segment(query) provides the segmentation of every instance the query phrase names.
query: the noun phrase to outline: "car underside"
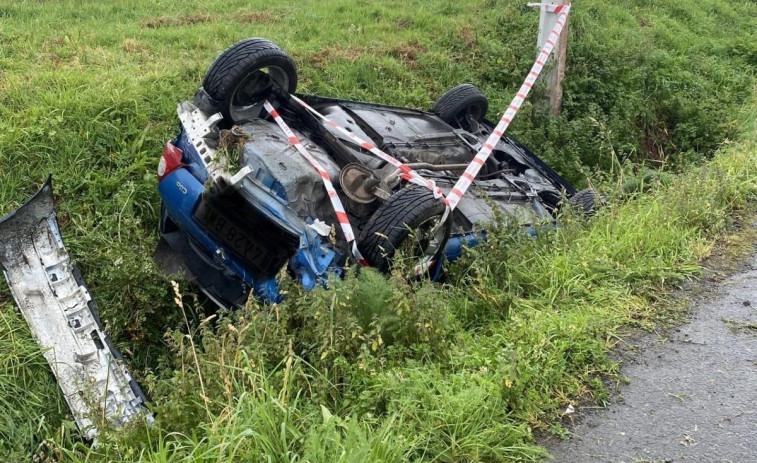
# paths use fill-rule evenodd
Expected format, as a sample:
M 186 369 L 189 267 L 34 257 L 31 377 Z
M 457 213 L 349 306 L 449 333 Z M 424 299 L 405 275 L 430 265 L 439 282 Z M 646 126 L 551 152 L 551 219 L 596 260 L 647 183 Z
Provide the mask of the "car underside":
M 443 201 L 495 128 L 485 117 L 488 102 L 483 94 L 469 83 L 451 89 L 428 111 L 295 93 L 297 73 L 293 62 L 279 47 L 264 39 L 247 39 L 227 49 L 211 66 L 193 102 L 184 101 L 177 107 L 182 131 L 166 145 L 159 169 L 159 190 L 164 204 L 161 225 L 164 252 L 159 253 L 169 271 L 183 270 L 214 300 L 225 307 L 243 304 L 251 287 L 263 300 L 279 301 L 276 275 L 284 267 L 308 289 L 355 260 L 387 272 L 398 255 L 426 263 L 419 269 L 433 278 L 440 273 L 442 262 L 457 259 L 463 246 L 485 239 L 482 225 L 491 221 L 496 208 L 509 223 L 530 227 L 553 220 L 562 200 L 575 194 L 575 189 L 530 151 L 513 139 L 502 136 L 472 181 L 472 186 L 452 211 Z

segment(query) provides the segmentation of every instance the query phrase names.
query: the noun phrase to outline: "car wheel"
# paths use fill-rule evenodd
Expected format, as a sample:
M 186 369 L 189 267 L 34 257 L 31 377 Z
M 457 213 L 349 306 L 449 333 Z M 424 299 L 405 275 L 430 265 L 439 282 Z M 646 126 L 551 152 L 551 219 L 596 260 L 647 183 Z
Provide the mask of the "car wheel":
M 430 110 L 445 122 L 456 128 L 461 128 L 470 131 L 475 131 L 475 127 L 485 116 L 488 109 L 488 100 L 484 94 L 476 87 L 470 84 L 461 84 L 449 90 L 436 101 Z
M 588 189 L 581 190 L 576 193 L 567 200 L 568 204 L 575 210 L 582 214 L 589 216 L 595 214 L 598 208 L 604 204 L 604 200 L 598 192 L 591 188 L 586 188 Z
M 428 256 L 437 266 L 440 262 L 450 233 L 452 221 L 448 220 L 440 226 L 440 221 L 445 211 L 445 206 L 439 199 L 435 198 L 430 190 L 413 186 L 401 190 L 393 194 L 370 218 L 362 230 L 358 243 L 360 249 L 369 264 L 381 271 L 387 271 L 397 250 L 401 249 L 404 256 L 422 259 Z
M 203 81 L 203 90 L 219 105 L 218 109 L 230 122 L 239 122 L 258 117 L 264 102 L 276 86 L 290 93 L 295 93 L 298 78 L 295 62 L 275 43 L 263 38 L 248 38 L 233 45 L 220 54 L 208 69 Z

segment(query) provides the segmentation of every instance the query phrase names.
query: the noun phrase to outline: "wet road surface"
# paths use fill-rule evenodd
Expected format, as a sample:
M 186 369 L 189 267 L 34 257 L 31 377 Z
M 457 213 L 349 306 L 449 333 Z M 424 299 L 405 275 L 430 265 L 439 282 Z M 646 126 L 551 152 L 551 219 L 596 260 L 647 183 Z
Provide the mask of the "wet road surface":
M 757 463 L 757 255 L 743 271 L 728 278 L 710 289 L 710 293 L 692 308 L 689 322 L 669 332 L 664 339 L 659 336 L 647 336 L 637 342 L 642 351 L 629 362 L 623 361 L 622 374 L 630 379 L 630 384 L 620 387 L 618 399 L 606 409 L 584 413 L 571 430 L 572 436 L 567 442 L 551 438 L 544 443 L 556 462 L 648 463 L 709 462 Z

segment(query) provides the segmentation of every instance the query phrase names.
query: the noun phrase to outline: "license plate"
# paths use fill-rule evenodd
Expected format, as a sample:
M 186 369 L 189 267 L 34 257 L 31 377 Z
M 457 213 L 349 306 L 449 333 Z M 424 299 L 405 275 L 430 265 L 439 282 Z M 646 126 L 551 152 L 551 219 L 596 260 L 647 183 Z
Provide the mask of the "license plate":
M 196 216 L 219 240 L 223 244 L 254 266 L 266 272 L 276 270 L 270 268 L 276 259 L 273 255 L 268 252 L 242 228 L 223 214 L 208 204 L 202 202 L 199 207 Z

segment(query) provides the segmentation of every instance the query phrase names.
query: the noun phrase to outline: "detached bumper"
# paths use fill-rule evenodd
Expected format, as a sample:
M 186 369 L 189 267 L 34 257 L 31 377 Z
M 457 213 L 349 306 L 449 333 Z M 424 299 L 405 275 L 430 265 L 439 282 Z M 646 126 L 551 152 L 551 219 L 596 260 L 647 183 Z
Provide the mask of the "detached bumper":
M 17 305 L 35 337 L 44 350 L 44 355 L 52 369 L 78 426 L 86 438 L 91 439 L 97 435 L 96 423 L 103 417 L 112 425 L 119 426 L 142 415 L 149 423 L 154 419 L 144 406 L 145 398 L 139 386 L 124 367 L 122 358 L 103 331 L 96 306 L 82 280 L 78 269 L 71 263 L 61 237 L 56 218 L 51 180 L 49 177 L 42 188 L 26 203 L 0 220 L 0 264 Z

